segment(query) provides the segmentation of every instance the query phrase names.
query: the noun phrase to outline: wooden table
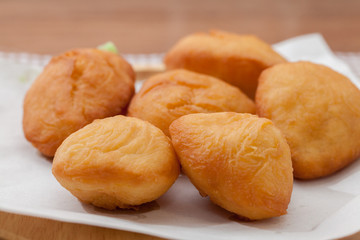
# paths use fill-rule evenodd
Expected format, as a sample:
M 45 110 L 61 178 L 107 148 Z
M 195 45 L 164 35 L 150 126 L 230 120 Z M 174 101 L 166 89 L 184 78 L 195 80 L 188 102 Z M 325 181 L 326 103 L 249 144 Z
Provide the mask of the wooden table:
M 216 28 L 241 33 L 252 33 L 257 35 L 270 43 L 274 43 L 297 35 L 314 32 L 322 33 L 334 51 L 360 51 L 360 0 L 305 0 L 299 1 L 277 0 L 273 1 L 259 0 L 227 0 L 223 1 L 209 0 L 185 0 L 181 1 L 169 0 L 157 0 L 153 1 L 139 0 L 120 1 L 116 0 L 101 1 L 89 0 L 64 0 L 60 1 L 30 0 L 0 0 L 0 51 L 20 51 L 55 54 L 76 47 L 88 47 L 95 46 L 109 40 L 114 41 L 122 53 L 141 53 L 164 52 L 181 37 L 189 33 Z
M 297 1 L 279 0 L 275 1 L 257 0 L 248 1 L 228 0 L 224 1 L 206 0 L 197 1 L 191 0 L 178 1 L 172 0 L 157 0 L 153 1 L 139 0 L 119 1 L 115 0 L 103 1 L 87 0 L 75 1 L 71 0 L 55 1 L 34 0 L 30 1 L 22 0 L 0 0 L 0 51 L 56 54 L 75 47 L 93 47 L 109 40 L 114 42 L 121 53 L 143 53 L 164 52 L 176 42 L 180 37 L 193 32 L 211 29 L 220 29 L 240 33 L 250 33 L 255 34 L 271 44 L 287 38 L 307 33 L 318 32 L 322 33 L 334 51 L 360 51 L 360 0 L 320 0 L 316 1 L 310 0 Z M 11 239 L 159 239 L 159 238 L 128 232 L 43 219 L 0 212 L 0 238 Z M 360 239 L 360 233 L 344 239 Z

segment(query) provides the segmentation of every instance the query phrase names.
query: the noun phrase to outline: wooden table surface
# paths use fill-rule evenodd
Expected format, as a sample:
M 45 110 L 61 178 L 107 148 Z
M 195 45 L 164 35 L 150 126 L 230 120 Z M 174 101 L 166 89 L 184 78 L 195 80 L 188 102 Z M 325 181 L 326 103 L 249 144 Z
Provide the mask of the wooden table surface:
M 82 0 L 78 1 L 68 0 L 57 1 L 33 0 L 0 0 L 0 51 L 15 52 L 26 52 L 46 54 L 56 54 L 75 47 L 93 47 L 109 40 L 114 42 L 121 53 L 151 53 L 164 52 L 170 47 L 181 37 L 192 32 L 218 29 L 241 33 L 253 33 L 271 44 L 298 35 L 315 32 L 322 33 L 332 49 L 336 51 L 355 51 L 360 52 L 360 0 L 354 0 L 308 0 L 298 1 L 278 0 L 274 1 L 258 0 L 247 1 L 229 0 L 222 1 L 208 0 L 195 1 L 191 0 L 176 1 L 172 0 L 157 0 L 153 1 L 139 0 L 124 1 L 112 0 L 106 1 Z M 159 238 L 128 232 L 43 219 L 0 212 L 0 238 L 11 239 L 159 239 Z M 344 239 L 360 239 L 360 233 Z
M 87 0 L 64 0 L 60 1 L 32 0 L 0 0 L 0 51 L 20 51 L 55 54 L 76 47 L 88 47 L 95 46 L 109 40 L 115 41 L 121 53 L 141 53 L 164 52 L 181 37 L 187 34 L 198 31 L 206 31 L 213 28 L 231 31 L 238 33 L 254 33 L 271 44 L 301 34 L 316 32 L 322 33 L 334 51 L 360 51 L 360 0 L 305 0 L 299 1 L 277 0 L 273 1 L 259 0 L 226 0 L 222 1 L 208 0 L 185 0 L 181 1 L 169 0 L 157 0 L 153 1 L 139 0 L 120 1 L 116 0 L 101 1 Z

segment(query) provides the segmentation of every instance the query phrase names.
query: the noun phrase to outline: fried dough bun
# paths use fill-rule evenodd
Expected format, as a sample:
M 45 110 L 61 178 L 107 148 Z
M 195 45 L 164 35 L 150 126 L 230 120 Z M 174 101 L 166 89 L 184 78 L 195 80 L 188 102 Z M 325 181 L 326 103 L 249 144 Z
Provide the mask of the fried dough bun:
M 53 163 L 52 170 L 53 174 L 62 186 L 83 202 L 107 209 L 124 208 L 130 208 L 157 199 L 171 187 L 179 175 L 179 164 L 169 138 L 164 135 L 161 130 L 147 122 L 139 119 L 119 115 L 114 117 L 97 120 L 72 134 L 63 142 L 56 152 Z
M 96 119 L 103 118 L 116 115 L 124 112 L 134 92 L 134 87 L 135 75 L 131 66 L 121 57 L 115 54 L 95 49 L 76 49 L 54 57 L 35 81 L 27 92 L 24 102 L 23 129 L 26 139 L 43 154 L 50 157 L 54 155 L 56 150 L 67 136 Z
M 296 62 L 277 65 L 264 71 L 259 78 L 259 85 L 256 95 L 257 112 L 261 116 L 271 119 L 278 128 L 282 131 L 286 138 L 291 150 L 295 177 L 302 179 L 312 179 L 329 175 L 348 165 L 360 156 L 360 91 L 353 85 L 349 79 L 327 67 L 309 62 Z
M 238 87 L 253 100 L 257 85 L 257 80 L 261 72 L 265 69 L 276 64 L 286 62 L 286 60 L 271 48 L 271 46 L 253 35 L 239 35 L 221 31 L 214 31 L 207 33 L 198 33 L 187 36 L 181 39 L 175 45 L 165 56 L 164 61 L 168 69 L 183 68 L 197 72 L 210 75 L 221 79 L 233 85 Z
M 169 136 L 168 128 L 172 121 L 184 115 L 194 113 L 223 112 L 227 111 L 255 113 L 255 103 L 251 100 L 237 88 L 230 85 L 220 80 L 210 76 L 184 70 L 172 70 L 152 77 L 146 81 L 139 92 L 132 99 L 128 109 L 128 115 L 148 121 L 162 130 L 165 134 Z
M 211 201 L 229 211 L 246 218 L 254 220 L 279 216 L 285 214 L 292 194 L 293 180 L 291 156 L 289 147 L 281 133 L 270 120 L 262 118 L 250 114 L 228 113 L 189 114 L 174 121 L 170 126 L 171 139 L 183 170 L 198 190 L 202 196 L 209 196 Z

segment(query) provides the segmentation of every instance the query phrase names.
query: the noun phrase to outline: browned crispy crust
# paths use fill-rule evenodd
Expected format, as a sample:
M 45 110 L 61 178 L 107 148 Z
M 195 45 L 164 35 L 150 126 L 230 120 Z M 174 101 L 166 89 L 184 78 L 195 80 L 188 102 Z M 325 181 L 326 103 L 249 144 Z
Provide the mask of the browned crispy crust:
M 261 116 L 271 119 L 277 127 L 281 129 L 287 140 L 291 149 L 295 177 L 302 179 L 312 179 L 329 175 L 348 165 L 360 156 L 360 91 L 351 83 L 349 79 L 327 67 L 309 62 L 296 62 L 277 65 L 264 71 L 259 78 L 259 85 L 256 96 L 257 113 Z
M 272 49 L 271 46 L 254 36 L 250 35 L 238 35 L 221 31 L 214 30 L 209 33 L 198 33 L 187 36 L 181 39 L 166 55 L 164 61 L 168 69 L 183 68 L 202 73 L 214 76 L 240 88 L 246 94 L 251 98 L 254 98 L 257 85 L 257 80 L 262 70 L 279 63 L 287 62 L 286 60 Z
M 146 81 L 140 91 L 135 95 L 130 104 L 128 110 L 128 115 L 146 120 L 158 127 L 167 135 L 169 135 L 168 128 L 172 121 L 184 115 L 192 113 L 221 112 L 231 111 L 236 112 L 242 112 L 255 113 L 255 103 L 250 99 L 237 88 L 226 83 L 214 77 L 185 70 L 173 70 L 164 73 L 155 75 Z
M 56 150 L 63 140 L 69 135 L 95 119 L 102 118 L 119 114 L 124 111 L 130 100 L 134 92 L 134 88 L 135 74 L 130 65 L 122 58 L 118 55 L 94 49 L 77 49 L 65 53 L 53 58 L 29 89 L 25 97 L 24 104 L 23 127 L 25 137 L 42 153 L 47 156 L 53 156 Z
M 155 200 L 167 191 L 179 176 L 179 164 L 169 138 L 164 135 L 162 131 L 145 121 L 120 115 L 103 119 L 98 119 L 77 131 L 66 138 L 56 152 L 52 167 L 52 172 L 61 185 L 83 202 L 107 209 L 124 208 L 136 209 L 138 205 Z
M 202 196 L 209 196 L 212 201 L 222 207 L 243 217 L 254 220 L 278 216 L 285 214 L 291 197 L 293 182 L 291 156 L 289 147 L 280 130 L 276 128 L 270 120 L 245 113 L 234 113 L 225 112 L 221 113 L 202 113 L 186 115 L 174 121 L 169 128 L 173 145 L 178 156 L 183 170 L 200 192 Z

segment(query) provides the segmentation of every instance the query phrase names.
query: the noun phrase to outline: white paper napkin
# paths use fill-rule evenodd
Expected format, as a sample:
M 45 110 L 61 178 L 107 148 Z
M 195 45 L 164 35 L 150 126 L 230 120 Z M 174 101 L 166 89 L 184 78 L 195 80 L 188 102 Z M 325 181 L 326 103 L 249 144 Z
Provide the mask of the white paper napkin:
M 211 240 L 248 239 L 331 239 L 349 235 L 360 230 L 360 160 L 330 177 L 311 181 L 295 181 L 293 194 L 287 215 L 262 221 L 248 222 L 235 221 L 232 214 L 214 205 L 206 198 L 202 198 L 186 177 L 181 176 L 170 190 L 147 209 L 139 212 L 118 210 L 108 211 L 82 204 L 66 190 L 59 185 L 51 173 L 51 161 L 43 157 L 24 139 L 22 131 L 22 103 L 24 95 L 31 82 L 41 70 L 42 66 L 49 60 L 49 56 L 34 62 L 32 57 L 25 54 L 21 61 L 18 57 L 10 58 L 0 54 L 0 156 L 0 210 L 15 213 L 53 219 L 63 221 L 93 225 L 138 232 L 167 238 L 186 239 L 207 239 Z M 307 60 L 327 65 L 348 76 L 359 87 L 359 81 L 346 64 L 332 53 L 320 34 L 310 34 L 287 40 L 273 46 L 290 61 Z M 158 56 L 156 61 L 152 56 L 153 62 L 161 61 Z

